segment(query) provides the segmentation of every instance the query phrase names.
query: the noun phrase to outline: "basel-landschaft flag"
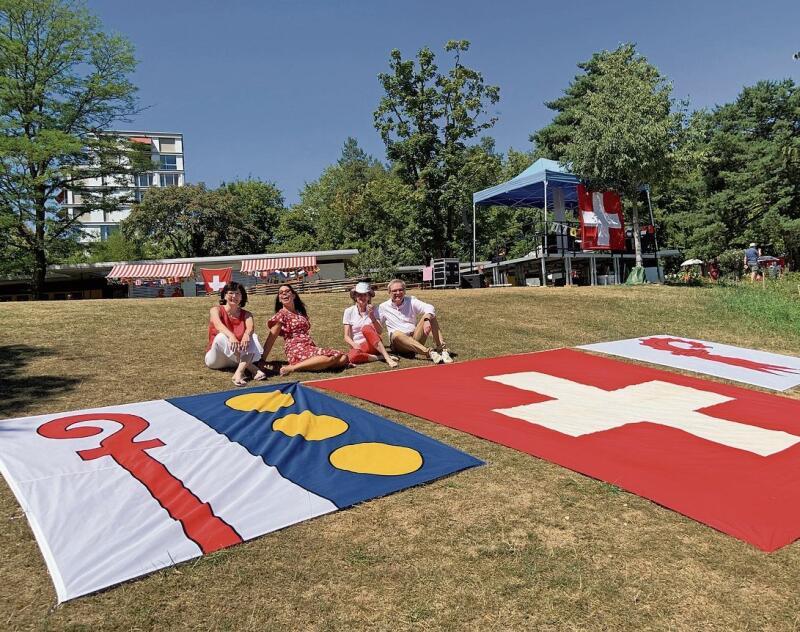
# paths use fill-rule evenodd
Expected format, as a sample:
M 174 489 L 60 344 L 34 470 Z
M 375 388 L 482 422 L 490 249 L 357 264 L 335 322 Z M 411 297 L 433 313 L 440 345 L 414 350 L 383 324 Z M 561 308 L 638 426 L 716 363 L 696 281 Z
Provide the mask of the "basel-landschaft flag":
M 301 521 L 481 464 L 479 460 L 400 425 L 293 383 L 264 387 L 0 421 L 0 468 L 27 516 L 55 584 L 59 601 L 65 601 Z

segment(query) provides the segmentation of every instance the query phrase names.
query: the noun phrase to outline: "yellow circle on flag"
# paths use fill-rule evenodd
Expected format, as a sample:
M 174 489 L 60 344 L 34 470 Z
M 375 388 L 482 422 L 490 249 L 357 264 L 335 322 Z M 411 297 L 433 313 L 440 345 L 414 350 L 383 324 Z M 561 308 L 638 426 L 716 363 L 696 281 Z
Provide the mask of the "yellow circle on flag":
M 332 452 L 329 458 L 330 462 L 335 468 L 356 473 L 393 476 L 411 473 L 419 469 L 423 463 L 422 455 L 417 451 L 411 448 L 375 442 L 368 442 L 343 446 Z
M 288 436 L 302 435 L 307 441 L 319 441 L 337 436 L 347 431 L 349 427 L 347 423 L 339 418 L 326 415 L 317 415 L 307 410 L 297 414 L 289 414 L 273 422 L 272 429 L 283 433 Z
M 294 400 L 291 394 L 286 394 L 280 391 L 250 393 L 232 397 L 225 402 L 228 407 L 237 410 L 242 411 L 275 412 L 281 408 L 288 407 L 294 404 Z

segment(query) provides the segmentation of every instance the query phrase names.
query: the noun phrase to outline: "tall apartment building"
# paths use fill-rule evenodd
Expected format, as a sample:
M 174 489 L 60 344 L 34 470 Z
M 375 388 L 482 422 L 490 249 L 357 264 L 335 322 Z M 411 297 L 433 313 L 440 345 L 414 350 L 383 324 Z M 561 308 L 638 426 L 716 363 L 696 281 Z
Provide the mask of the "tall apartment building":
M 89 179 L 85 182 L 86 189 L 106 187 L 112 195 L 117 192 L 137 202 L 141 201 L 147 190 L 153 187 L 183 186 L 185 182 L 183 135 L 175 132 L 109 131 L 105 133 L 139 143 L 149 145 L 154 169 L 132 177 L 125 175 L 107 177 L 101 181 L 99 178 Z M 115 211 L 111 212 L 100 209 L 94 209 L 84 214 L 79 218 L 86 235 L 86 241 L 105 240 L 131 212 L 131 205 L 122 205 Z M 62 202 L 72 216 L 78 208 L 83 208 L 84 202 L 80 193 L 68 190 L 64 194 Z

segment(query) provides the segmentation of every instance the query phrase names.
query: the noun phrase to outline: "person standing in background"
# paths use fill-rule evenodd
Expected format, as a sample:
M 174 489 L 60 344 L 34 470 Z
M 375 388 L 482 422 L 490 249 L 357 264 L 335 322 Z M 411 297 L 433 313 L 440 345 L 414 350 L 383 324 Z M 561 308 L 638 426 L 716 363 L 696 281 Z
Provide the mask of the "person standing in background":
M 745 270 L 750 270 L 751 276 L 751 282 L 756 281 L 760 274 L 760 265 L 758 260 L 761 255 L 761 252 L 756 243 L 751 243 L 744 253 L 744 264 Z

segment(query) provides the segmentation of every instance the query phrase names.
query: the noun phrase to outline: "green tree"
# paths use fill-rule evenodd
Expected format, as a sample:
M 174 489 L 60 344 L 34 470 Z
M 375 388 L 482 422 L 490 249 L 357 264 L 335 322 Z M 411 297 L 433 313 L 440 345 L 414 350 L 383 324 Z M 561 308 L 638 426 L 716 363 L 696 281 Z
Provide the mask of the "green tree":
M 708 116 L 707 133 L 701 172 L 705 187 L 702 206 L 707 221 L 719 225 L 722 230 L 721 247 L 744 247 L 751 241 L 772 245 L 780 250 L 789 248 L 784 239 L 785 228 L 793 220 L 800 219 L 800 89 L 790 80 L 777 82 L 763 81 L 744 89 L 735 102 L 718 107 Z M 693 241 L 700 242 L 699 235 Z
M 348 138 L 344 145 L 340 159 L 324 171 L 318 180 L 308 183 L 301 192 L 301 202 L 282 215 L 279 238 L 283 250 L 301 250 L 358 248 L 362 255 L 352 264 L 354 273 L 364 274 L 373 269 L 387 269 L 395 266 L 419 262 L 422 255 L 420 241 L 412 227 L 417 224 L 409 220 L 417 208 L 414 190 L 403 183 L 397 175 L 361 149 L 354 138 Z
M 542 218 L 541 210 L 527 207 L 494 206 L 478 208 L 476 215 L 477 232 L 480 237 L 477 258 L 481 260 L 488 260 L 504 249 L 508 258 L 523 257 L 537 246 L 535 235 L 540 229 Z M 504 182 L 518 175 L 534 162 L 534 152 L 521 152 L 511 148 L 505 155 L 490 153 L 484 162 L 486 181 L 482 186 L 474 188 L 478 190 Z
M 106 195 L 102 189 L 84 190 L 86 179 L 124 173 L 133 169 L 140 157 L 131 146 L 101 132 L 114 122 L 135 113 L 135 88 L 127 77 L 136 68 L 132 47 L 124 38 L 103 33 L 99 22 L 81 4 L 64 0 L 0 0 L 0 205 L 10 254 L 30 275 L 34 296 L 40 296 L 48 264 L 75 243 L 79 232 L 76 225 L 80 212 L 70 215 L 60 209 L 57 199 L 66 187 L 84 191 L 87 199 L 84 213 L 94 208 L 110 210 L 125 200 Z
M 223 184 L 218 191 L 222 202 L 230 207 L 231 212 L 237 216 L 236 224 L 241 223 L 244 230 L 234 233 L 236 237 L 228 246 L 237 252 L 233 254 L 251 254 L 271 252 L 276 248 L 276 236 L 284 208 L 284 200 L 282 192 L 272 183 L 250 178 L 246 180 L 239 180 Z
M 466 240 L 465 218 L 471 213 L 471 195 L 475 188 L 469 143 L 494 124 L 497 118 L 485 116 L 487 108 L 499 100 L 499 87 L 485 84 L 482 74 L 464 66 L 460 58 L 469 48 L 467 40 L 450 40 L 445 46 L 445 51 L 453 54 L 453 65 L 447 72 L 440 72 L 433 52 L 427 48 L 420 49 L 415 60 L 404 60 L 398 49 L 390 52 L 390 72 L 378 74 L 384 93 L 374 114 L 375 126 L 387 148 L 387 155 L 402 182 L 413 189 L 416 197 L 414 210 L 408 218 L 415 226 L 424 257 L 469 253 L 472 239 Z
M 215 190 L 208 189 L 204 184 L 155 188 L 149 190 L 140 204 L 135 205 L 130 215 L 120 224 L 125 239 L 160 256 L 177 257 L 221 256 L 270 252 L 276 248 L 275 234 L 283 211 L 283 195 L 274 184 L 254 180 L 228 182 Z
M 796 228 L 800 222 L 800 89 L 790 80 L 778 81 L 763 81 L 743 89 L 734 102 L 693 114 L 682 136 L 676 155 L 678 165 L 666 187 L 654 199 L 658 213 L 663 215 L 662 222 L 672 242 L 685 249 L 687 256 L 709 259 L 732 250 L 740 251 L 750 242 L 758 242 L 776 253 L 800 251 Z
M 147 258 L 147 252 L 141 245 L 127 240 L 121 230 L 115 230 L 105 240 L 92 244 L 91 250 L 88 258 L 90 263 L 107 262 L 115 262 L 139 260 Z
M 704 206 L 705 184 L 701 168 L 708 158 L 707 140 L 708 134 L 708 112 L 699 111 L 692 114 L 681 131 L 675 150 L 673 165 L 668 181 L 656 190 L 652 198 L 654 214 L 659 228 L 659 242 L 682 250 L 687 258 L 700 258 L 708 261 L 726 248 L 724 227 L 708 214 Z
M 182 258 L 229 254 L 228 239 L 239 228 L 232 225 L 233 216 L 229 205 L 220 204 L 219 196 L 202 183 L 151 189 L 147 192 L 142 202 L 134 207 L 130 214 L 120 225 L 124 238 L 141 247 L 147 245 L 155 256 Z
M 597 53 L 588 61 L 578 65 L 585 73 L 576 77 L 561 98 L 546 105 L 557 112 L 551 125 L 532 135 L 537 146 L 550 157 L 571 166 L 572 170 L 592 188 L 618 191 L 626 199 L 633 231 L 637 266 L 641 267 L 642 263 L 639 217 L 640 191 L 646 185 L 657 185 L 667 180 L 681 127 L 681 114 L 672 111 L 671 86 L 653 65 L 636 52 L 634 44 L 625 44 L 615 50 Z

